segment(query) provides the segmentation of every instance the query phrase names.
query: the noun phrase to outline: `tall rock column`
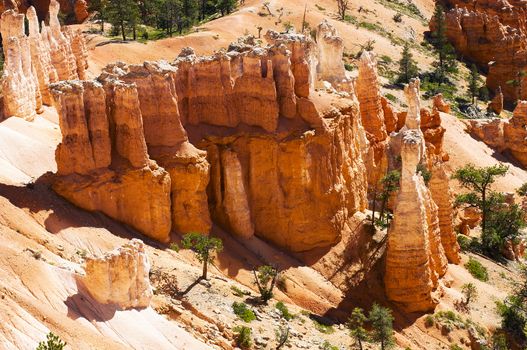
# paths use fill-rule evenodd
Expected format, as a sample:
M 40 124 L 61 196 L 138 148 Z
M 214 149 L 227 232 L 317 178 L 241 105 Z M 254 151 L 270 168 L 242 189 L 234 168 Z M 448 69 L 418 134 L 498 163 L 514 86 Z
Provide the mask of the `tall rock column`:
M 433 296 L 433 291 L 437 287 L 439 278 L 443 276 L 446 271 L 447 263 L 441 240 L 437 208 L 421 175 L 416 172 L 418 164 L 424 160 L 426 150 L 423 134 L 420 129 L 419 104 L 419 80 L 414 80 L 405 89 L 409 107 L 406 124 L 401 133 L 401 151 L 402 167 L 400 189 L 397 197 L 393 220 L 389 230 L 386 258 L 385 289 L 389 299 L 399 304 L 408 312 L 421 311 L 426 311 L 434 308 L 437 303 Z
M 338 83 L 345 79 L 345 71 L 344 64 L 342 59 L 344 50 L 344 46 L 342 38 L 338 34 L 336 29 L 325 19 L 318 27 L 317 25 L 316 39 L 318 50 L 318 65 L 317 67 L 318 79 L 326 81 Z

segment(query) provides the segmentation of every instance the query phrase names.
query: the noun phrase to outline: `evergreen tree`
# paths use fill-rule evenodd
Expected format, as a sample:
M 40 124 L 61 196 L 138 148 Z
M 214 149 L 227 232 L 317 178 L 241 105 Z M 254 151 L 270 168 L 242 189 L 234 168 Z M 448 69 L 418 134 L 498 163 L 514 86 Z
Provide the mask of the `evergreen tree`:
M 497 193 L 491 191 L 491 185 L 495 182 L 497 177 L 503 176 L 508 172 L 508 167 L 502 164 L 492 166 L 483 168 L 479 168 L 472 164 L 469 164 L 456 170 L 452 177 L 460 182 L 461 186 L 469 190 L 468 193 L 458 195 L 456 198 L 456 205 L 463 205 L 477 208 L 481 211 L 482 215 L 481 227 L 483 232 L 485 232 L 488 218 L 490 212 L 500 200 L 501 196 Z
M 362 308 L 354 308 L 350 317 L 347 324 L 351 336 L 355 341 L 357 345 L 359 350 L 363 350 L 363 342 L 367 340 L 368 336 L 368 333 L 364 327 L 364 323 L 367 319 L 363 312 Z
M 431 41 L 437 50 L 438 59 L 435 63 L 436 68 L 435 73 L 435 77 L 440 84 L 445 83 L 449 74 L 455 72 L 457 69 L 457 63 L 455 57 L 455 51 L 452 45 L 448 41 L 446 30 L 445 13 L 443 7 L 440 5 L 436 5 L 432 20 L 434 24 L 434 29 L 431 34 Z
M 217 0 L 216 8 L 220 11 L 222 16 L 228 14 L 234 10 L 236 6 L 237 2 L 237 0 Z
M 139 8 L 136 0 L 108 0 L 108 4 L 106 7 L 108 18 L 110 22 L 114 27 L 118 28 L 122 36 L 123 40 L 126 40 L 126 35 L 129 28 L 133 30 L 135 37 L 135 31 L 136 27 L 139 22 Z
M 405 43 L 402 54 L 399 64 L 400 69 L 399 72 L 398 82 L 408 84 L 412 78 L 416 77 L 418 73 L 418 70 L 416 62 L 413 58 L 413 56 L 410 50 L 409 44 Z
M 223 244 L 221 239 L 207 236 L 199 233 L 190 233 L 183 236 L 182 246 L 187 249 L 191 249 L 195 254 L 198 260 L 203 263 L 202 279 L 207 279 L 208 268 L 208 264 L 213 261 L 213 253 L 223 250 Z
M 90 0 L 88 7 L 89 12 L 94 13 L 92 12 L 97 12 L 96 19 L 100 20 L 101 28 L 101 32 L 104 33 L 104 24 L 107 19 L 107 12 L 108 0 Z
M 381 350 L 385 350 L 393 347 L 395 343 L 393 335 L 393 317 L 390 309 L 382 307 L 375 303 L 369 313 L 369 320 L 372 326 L 372 332 L 371 337 L 373 341 L 381 344 Z
M 471 71 L 469 77 L 469 84 L 468 88 L 470 96 L 471 96 L 472 104 L 475 104 L 476 98 L 478 96 L 480 87 L 479 78 L 479 73 L 477 68 L 475 64 L 472 64 Z

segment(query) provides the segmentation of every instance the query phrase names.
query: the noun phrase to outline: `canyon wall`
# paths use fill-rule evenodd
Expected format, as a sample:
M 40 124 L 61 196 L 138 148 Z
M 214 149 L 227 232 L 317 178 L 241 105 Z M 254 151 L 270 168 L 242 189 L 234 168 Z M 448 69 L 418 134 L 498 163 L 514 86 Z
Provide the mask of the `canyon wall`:
M 442 0 L 437 2 L 445 7 L 446 27 L 446 33 L 449 40 L 453 45 L 458 55 L 475 63 L 484 71 L 488 72 L 487 79 L 487 86 L 494 93 L 501 88 L 506 102 L 514 102 L 518 99 L 527 99 L 526 78 L 517 74 L 527 68 L 527 52 L 526 48 L 527 36 L 526 20 L 527 16 L 527 3 L 518 0 L 502 1 L 472 0 Z M 437 26 L 433 19 L 429 24 L 432 31 Z M 506 83 L 517 79 L 518 84 Z
M 339 241 L 349 218 L 356 212 L 366 210 L 366 171 L 362 157 L 365 137 L 357 102 L 352 100 L 322 114 L 310 96 L 312 89 L 312 42 L 302 35 L 267 33 L 272 43 L 267 48 L 240 41 L 228 51 L 205 57 L 197 57 L 190 48 L 185 48 L 174 62 L 147 62 L 142 65 L 113 64 L 106 67 L 97 81 L 71 81 L 50 85 L 59 110 L 63 140 L 57 151 L 58 170 L 54 190 L 82 208 L 101 211 L 160 241 L 167 241 L 170 229 L 183 233 L 195 231 L 209 233 L 213 221 L 234 234 L 246 238 L 256 235 L 291 251 L 302 251 L 331 245 Z
M 76 79 L 84 79 L 87 66 L 86 47 L 81 33 L 70 28 L 62 30 L 58 18 L 59 4 L 56 0 L 52 0 L 49 6 L 49 26 L 44 25 L 40 28 L 38 18 L 34 7 L 29 7 L 25 16 L 12 9 L 3 12 L 0 19 L 0 23 L 5 61 L 2 79 L 3 95 L 4 117 L 14 116 L 30 120 L 34 118 L 36 114 L 42 112 L 42 105 L 52 105 L 52 99 L 47 85 L 61 80 Z M 26 19 L 28 24 L 28 36 L 25 32 L 25 23 Z

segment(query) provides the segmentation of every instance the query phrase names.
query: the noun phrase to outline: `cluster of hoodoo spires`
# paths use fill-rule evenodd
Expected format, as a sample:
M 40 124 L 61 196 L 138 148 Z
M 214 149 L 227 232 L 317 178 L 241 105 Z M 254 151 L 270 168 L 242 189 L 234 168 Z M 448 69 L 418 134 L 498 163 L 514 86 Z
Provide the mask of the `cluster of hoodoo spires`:
M 402 179 L 394 210 L 395 218 L 389 232 L 385 283 L 388 297 L 410 310 L 427 310 L 435 305 L 433 294 L 449 262 L 458 262 L 458 249 L 452 227 L 452 206 L 448 192 L 448 179 L 441 164 L 448 158 L 442 149 L 443 129 L 439 115 L 447 107 L 438 96 L 431 112 L 419 106 L 419 81 L 413 81 L 406 89 L 409 112 L 397 112 L 380 94 L 375 55 L 366 51 L 359 60 L 359 79 L 348 78 L 343 63 L 343 41 L 327 20 L 317 27 L 316 42 L 302 34 L 267 32 L 265 46 L 258 45 L 253 38 L 244 38 L 211 56 L 199 57 L 188 47 L 173 61 L 147 62 L 141 65 L 109 64 L 96 80 L 85 80 L 86 52 L 82 35 L 69 29 L 61 29 L 57 19 L 58 5 L 52 0 L 49 25 L 39 31 L 34 11 L 28 9 L 29 37 L 23 31 L 24 16 L 10 10 L 2 14 L 2 33 L 6 41 L 6 67 L 3 79 L 5 115 L 32 119 L 41 109 L 41 104 L 53 105 L 58 112 L 62 137 L 56 156 L 58 170 L 53 183 L 54 191 L 85 210 L 99 211 L 136 229 L 145 235 L 163 242 L 169 242 L 171 231 L 208 233 L 214 223 L 241 239 L 257 236 L 289 251 L 300 252 L 333 245 L 354 232 L 349 227 L 350 217 L 368 208 L 368 191 L 392 166 L 399 155 L 402 160 Z M 428 188 L 416 170 L 417 164 L 424 164 L 433 174 Z

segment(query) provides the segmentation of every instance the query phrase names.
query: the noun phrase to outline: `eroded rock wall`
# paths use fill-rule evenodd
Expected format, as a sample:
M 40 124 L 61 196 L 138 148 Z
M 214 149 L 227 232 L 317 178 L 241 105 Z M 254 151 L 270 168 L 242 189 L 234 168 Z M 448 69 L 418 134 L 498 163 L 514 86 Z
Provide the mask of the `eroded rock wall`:
M 527 26 L 525 25 L 527 16 L 527 3 L 519 1 L 452 0 L 443 0 L 437 2 L 446 7 L 446 18 L 447 36 L 459 55 L 477 64 L 483 71 L 488 72 L 487 85 L 492 92 L 501 87 L 506 101 L 513 102 L 517 99 L 525 99 L 527 95 L 527 90 L 518 88 L 507 82 L 517 79 L 521 80 L 522 88 L 525 84 L 525 78 L 518 78 L 517 73 L 527 68 L 527 57 L 526 44 Z M 437 26 L 433 19 L 429 25 L 432 30 Z M 518 96 L 521 90 L 522 96 Z
M 117 307 L 121 309 L 138 308 L 146 308 L 150 306 L 150 302 L 153 296 L 153 289 L 149 281 L 150 264 L 143 241 L 133 238 L 130 242 L 122 246 L 99 257 L 86 257 L 84 264 L 85 275 L 79 278 L 80 283 L 84 286 L 90 295 L 98 302 L 102 304 L 109 304 Z
M 47 85 L 62 80 L 85 78 L 85 70 L 87 66 L 86 47 L 81 33 L 70 28 L 62 32 L 58 18 L 59 4 L 56 0 L 52 0 L 49 5 L 49 27 L 43 24 L 40 28 L 36 11 L 33 7 L 29 7 L 25 16 L 12 9 L 5 11 L 2 15 L 0 21 L 1 32 L 4 44 L 5 65 L 2 80 L 4 100 L 4 117 L 15 116 L 30 120 L 42 111 L 42 104 L 50 105 L 53 101 Z M 24 22 L 27 17 L 29 35 L 26 35 Z
M 62 143 L 57 147 L 56 156 L 58 171 L 52 188 L 59 194 L 80 207 L 92 211 L 100 211 L 113 218 L 129 225 L 146 235 L 163 242 L 168 241 L 171 227 L 170 178 L 167 172 L 149 159 L 143 134 L 142 118 L 138 106 L 137 90 L 133 85 L 117 82 L 103 86 L 97 82 L 83 81 L 70 81 L 52 84 L 51 89 L 59 116 L 59 122 L 62 133 Z
M 417 165 L 426 162 L 426 152 L 425 141 L 420 125 L 419 80 L 413 80 L 405 89 L 409 108 L 405 125 L 400 132 L 400 152 L 402 164 L 400 187 L 396 200 L 393 220 L 388 233 L 388 241 L 386 257 L 386 270 L 384 279 L 387 297 L 391 300 L 399 304 L 406 310 L 410 312 L 419 311 L 426 311 L 434 308 L 437 303 L 432 292 L 438 287 L 439 278 L 445 274 L 447 266 L 447 260 L 442 241 L 441 229 L 442 224 L 438 214 L 438 208 L 420 173 L 417 173 Z

